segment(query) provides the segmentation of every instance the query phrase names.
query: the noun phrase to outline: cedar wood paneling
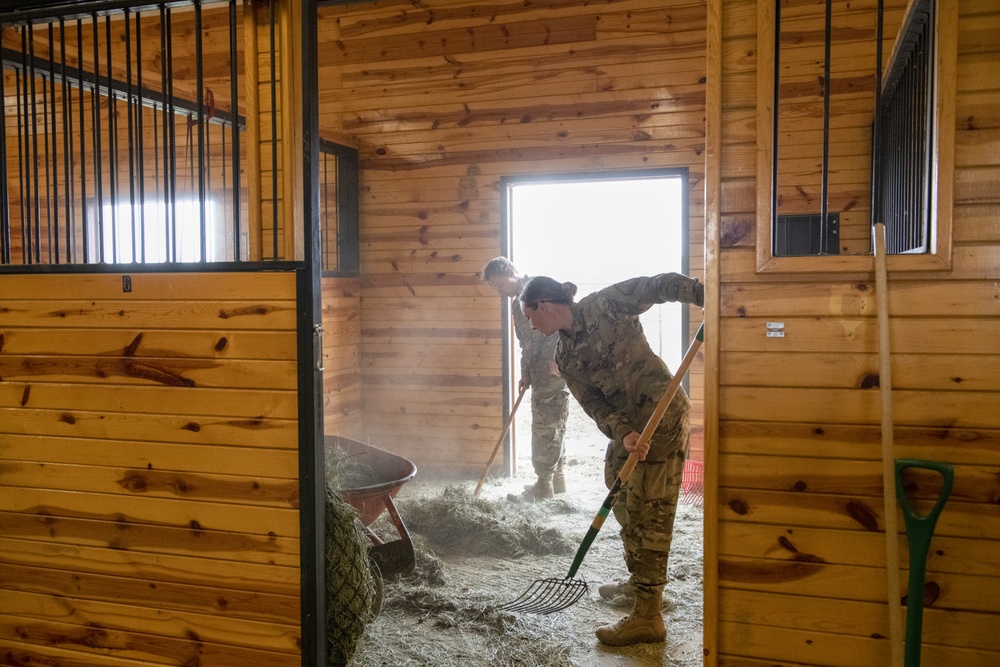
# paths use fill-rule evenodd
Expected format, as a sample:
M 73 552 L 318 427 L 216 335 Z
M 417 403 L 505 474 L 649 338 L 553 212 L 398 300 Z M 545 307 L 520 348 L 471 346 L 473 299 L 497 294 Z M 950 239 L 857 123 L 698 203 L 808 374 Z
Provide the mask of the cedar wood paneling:
M 320 9 L 319 41 L 321 129 L 355 136 L 361 155 L 361 368 L 365 435 L 372 444 L 397 451 L 421 463 L 444 463 L 480 468 L 489 457 L 502 423 L 501 301 L 479 278 L 484 263 L 500 253 L 500 178 L 507 175 L 664 167 L 688 167 L 690 188 L 691 273 L 702 278 L 705 21 L 705 2 L 688 0 L 652 4 L 637 0 L 596 5 L 586 2 L 433 2 L 414 4 L 402 1 L 354 4 Z M 693 371 L 696 441 L 700 442 L 701 363 Z M 693 333 L 701 313 L 692 309 Z
M 874 272 L 870 270 L 823 275 L 823 258 L 814 259 L 816 273 L 756 273 L 753 224 L 767 224 L 766 212 L 756 210 L 753 121 L 761 100 L 754 95 L 757 3 L 741 0 L 717 0 L 721 10 L 722 109 L 721 154 L 720 260 L 718 358 L 719 377 L 718 554 L 718 665 L 808 665 L 874 667 L 889 664 L 887 590 L 882 501 L 879 369 Z M 995 406 L 1000 395 L 1000 359 L 995 341 L 1000 339 L 1000 193 L 996 186 L 1000 172 L 1000 9 L 986 0 L 959 1 L 957 72 L 944 72 L 955 81 L 955 149 L 952 270 L 890 273 L 888 286 L 896 455 L 946 461 L 955 465 L 955 489 L 939 520 L 927 566 L 922 665 L 984 666 L 998 664 L 1000 516 L 995 499 L 1000 495 L 1000 423 Z M 861 229 L 845 238 L 846 253 L 871 252 Z M 900 534 L 901 590 L 907 592 L 907 538 Z M 823 12 L 823 3 L 782 3 L 790 12 Z M 765 338 L 767 321 L 784 321 L 786 338 Z M 934 498 L 933 483 L 916 479 L 915 496 Z M 854 11 L 869 11 L 874 3 L 850 3 Z M 838 196 L 830 205 L 833 212 L 847 200 Z
M 323 378 L 324 431 L 327 435 L 336 435 L 359 440 L 363 437 L 363 423 L 361 410 L 360 333 L 360 290 L 357 278 L 325 277 L 321 281 L 322 296 L 323 350 L 324 369 Z
M 295 281 L 293 273 L 163 273 L 131 273 L 132 292 L 122 293 L 122 274 L 0 275 L 0 591 L 0 653 L 12 664 L 138 664 L 300 665 L 300 607 L 297 357 Z

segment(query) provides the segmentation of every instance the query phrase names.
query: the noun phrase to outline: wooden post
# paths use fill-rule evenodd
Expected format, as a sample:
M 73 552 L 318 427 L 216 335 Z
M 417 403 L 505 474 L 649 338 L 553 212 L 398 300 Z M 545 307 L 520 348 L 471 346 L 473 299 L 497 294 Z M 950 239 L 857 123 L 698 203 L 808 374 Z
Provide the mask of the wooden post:
M 303 191 L 303 162 L 301 153 L 303 145 L 302 121 L 303 113 L 300 93 L 302 89 L 301 36 L 300 31 L 302 2 L 285 0 L 278 3 L 276 10 L 279 36 L 278 40 L 281 46 L 279 67 L 280 89 L 280 110 L 281 202 L 280 216 L 284 230 L 283 241 L 283 258 L 287 260 L 304 260 L 304 236 L 301 195 Z
M 244 49 L 244 73 L 245 79 L 244 96 L 246 108 L 246 152 L 248 242 L 248 261 L 259 261 L 263 259 L 262 217 L 261 164 L 261 145 L 259 112 L 260 108 L 259 91 L 259 58 L 257 34 L 257 22 L 256 4 L 254 0 L 244 0 L 243 11 L 245 48 Z

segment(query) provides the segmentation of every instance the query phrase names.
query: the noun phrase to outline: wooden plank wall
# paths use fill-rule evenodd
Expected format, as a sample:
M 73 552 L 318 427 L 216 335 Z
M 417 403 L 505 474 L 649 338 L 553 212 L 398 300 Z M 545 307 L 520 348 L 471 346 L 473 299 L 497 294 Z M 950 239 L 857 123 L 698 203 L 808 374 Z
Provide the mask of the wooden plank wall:
M 500 253 L 500 179 L 506 175 L 686 166 L 690 171 L 690 264 L 694 275 L 703 276 L 703 176 L 705 68 L 705 4 L 703 0 L 631 1 L 596 4 L 582 1 L 481 3 L 475 0 L 432 0 L 418 5 L 402 0 L 321 8 L 319 34 L 320 128 L 357 137 L 361 156 L 361 363 L 365 432 L 371 443 L 405 454 L 418 462 L 482 468 L 502 427 L 501 303 L 479 276 L 484 263 Z M 700 437 L 702 370 L 697 365 L 692 380 L 697 431 Z M 692 312 L 692 335 L 701 313 Z
M 123 274 L 0 275 L 0 543 L 0 652 L 10 664 L 89 665 L 209 664 L 216 665 L 301 665 L 296 320 L 295 281 L 292 273 L 141 273 L 131 274 L 131 292 L 123 293 Z
M 749 667 L 796 665 L 879 667 L 889 664 L 884 521 L 882 506 L 879 370 L 874 262 L 855 272 L 822 274 L 823 258 L 815 259 L 816 273 L 756 273 L 753 225 L 768 218 L 755 208 L 754 116 L 761 101 L 755 97 L 757 5 L 753 0 L 717 0 L 722 17 L 722 136 L 719 430 L 718 625 L 719 665 Z M 888 293 L 892 358 L 896 455 L 944 461 L 955 465 L 956 486 L 937 526 L 926 572 L 923 665 L 983 667 L 1000 663 L 1000 595 L 996 564 L 1000 559 L 1000 418 L 995 406 L 1000 398 L 1000 268 L 1000 77 L 1000 8 L 990 0 L 958 0 L 957 51 L 957 72 L 944 73 L 957 87 L 955 126 L 946 128 L 955 144 L 952 269 L 922 273 L 890 271 Z M 914 492 L 923 506 L 934 496 L 933 480 L 919 478 Z M 906 591 L 908 544 L 900 535 L 901 590 Z M 786 338 L 765 338 L 767 321 L 784 321 Z M 823 3 L 790 3 L 798 11 L 823 11 Z M 874 3 L 849 3 L 855 11 L 870 11 Z
M 323 381 L 324 431 L 326 435 L 338 435 L 358 440 L 364 437 L 362 411 L 360 348 L 361 323 L 360 312 L 360 286 L 357 278 L 324 277 L 321 281 L 322 296 L 323 350 L 324 370 Z

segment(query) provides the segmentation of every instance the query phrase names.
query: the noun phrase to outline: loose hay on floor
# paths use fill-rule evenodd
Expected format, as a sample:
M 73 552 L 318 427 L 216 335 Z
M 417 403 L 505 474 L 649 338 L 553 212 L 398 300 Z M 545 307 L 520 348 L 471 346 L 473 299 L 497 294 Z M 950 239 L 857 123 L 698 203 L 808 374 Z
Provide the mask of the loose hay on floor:
M 443 667 L 464 667 L 470 664 L 534 667 L 563 667 L 569 663 L 570 644 L 567 639 L 566 620 L 554 617 L 518 616 L 497 609 L 493 600 L 489 596 L 473 594 L 456 600 L 422 586 L 414 586 L 404 583 L 387 585 L 384 611 L 373 631 L 367 631 L 360 650 L 377 656 L 378 662 L 370 664 L 401 666 L 434 664 Z M 465 637 L 464 650 L 456 652 L 453 646 L 447 653 L 431 636 L 427 642 L 413 634 L 414 626 L 451 636 Z
M 446 582 L 445 573 L 442 562 L 430 551 L 415 543 L 414 547 L 415 563 L 413 571 L 409 574 L 403 576 L 404 581 L 412 585 L 418 585 L 422 584 L 435 587 L 443 586 Z
M 466 487 L 450 486 L 438 497 L 404 501 L 397 503 L 400 513 L 410 530 L 426 537 L 437 547 L 468 555 L 496 555 L 511 558 L 518 558 L 527 555 L 567 554 L 575 551 L 576 544 L 557 529 L 541 525 L 531 518 L 535 513 L 543 510 L 529 505 L 502 500 L 494 502 L 474 497 Z

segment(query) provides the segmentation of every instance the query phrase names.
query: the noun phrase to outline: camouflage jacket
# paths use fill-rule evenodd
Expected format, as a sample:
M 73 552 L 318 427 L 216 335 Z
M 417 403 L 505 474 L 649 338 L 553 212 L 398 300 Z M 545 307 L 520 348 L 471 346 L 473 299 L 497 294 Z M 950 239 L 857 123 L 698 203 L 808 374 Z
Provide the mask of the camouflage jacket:
M 521 351 L 521 378 L 527 378 L 533 388 L 543 391 L 560 391 L 566 386 L 562 377 L 553 372 L 552 365 L 558 340 L 557 336 L 547 337 L 539 331 L 532 330 L 530 323 L 521 311 L 520 301 L 516 296 L 512 301 L 512 313 L 515 332 Z
M 656 304 L 672 301 L 703 305 L 704 287 L 696 280 L 680 274 L 669 273 L 650 277 L 638 277 L 619 283 L 587 296 L 573 306 L 572 331 L 560 331 L 556 359 L 558 367 L 571 392 L 602 431 L 616 443 L 616 455 L 624 453 L 621 441 L 631 431 L 641 432 L 672 377 L 666 365 L 651 349 L 642 329 L 638 316 Z M 664 432 L 688 411 L 690 400 L 681 388 L 660 423 Z

